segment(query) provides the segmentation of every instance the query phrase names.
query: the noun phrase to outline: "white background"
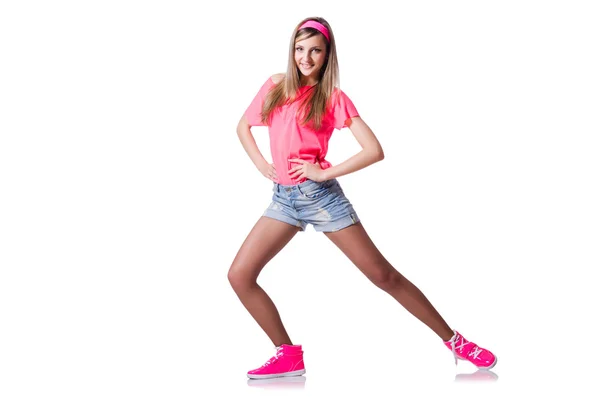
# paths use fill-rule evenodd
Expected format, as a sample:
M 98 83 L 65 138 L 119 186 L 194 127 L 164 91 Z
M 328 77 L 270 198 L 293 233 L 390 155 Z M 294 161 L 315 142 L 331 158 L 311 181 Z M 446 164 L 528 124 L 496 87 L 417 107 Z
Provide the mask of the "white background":
M 599 106 L 600 102 L 599 14 L 590 1 L 467 1 L 221 2 L 120 0 L 116 1 L 3 1 L 0 10 L 0 390 L 1 396 L 182 396 L 287 394 L 300 391 L 308 395 L 342 395 L 352 392 L 392 395 L 447 393 L 454 395 L 519 395 L 584 386 L 593 391 L 598 357 L 597 329 L 589 324 L 597 316 L 598 288 L 593 273 L 600 263 Z M 255 169 L 236 137 L 235 125 L 268 75 L 285 71 L 289 39 L 296 22 L 317 14 L 331 22 L 338 46 L 342 86 L 383 145 L 386 160 L 339 180 L 376 245 L 397 269 L 419 286 L 452 327 L 499 356 L 495 382 L 455 382 L 476 370 L 467 362 L 455 363 L 436 335 L 365 278 L 326 237 L 310 228 L 296 237 L 266 268 L 258 280 L 278 306 L 293 342 L 304 345 L 307 373 L 302 384 L 247 385 L 245 372 L 264 363 L 275 350 L 235 296 L 225 276 L 237 250 L 270 201 L 272 184 Z M 361 149 L 348 129 L 334 132 L 328 158 L 335 166 Z M 266 158 L 271 160 L 266 129 L 256 128 L 253 133 Z

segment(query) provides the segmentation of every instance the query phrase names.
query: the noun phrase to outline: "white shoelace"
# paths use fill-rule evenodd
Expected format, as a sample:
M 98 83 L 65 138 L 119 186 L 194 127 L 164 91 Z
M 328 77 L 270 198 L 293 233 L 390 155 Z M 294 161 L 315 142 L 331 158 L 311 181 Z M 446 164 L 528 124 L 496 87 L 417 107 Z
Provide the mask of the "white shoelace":
M 456 339 L 458 338 L 458 334 L 455 334 L 452 338 L 451 340 L 452 350 L 455 360 L 455 365 L 457 365 L 457 357 L 456 350 L 459 349 L 461 353 L 462 351 L 464 346 L 471 342 L 465 340 L 464 337 L 461 337 L 460 345 L 456 347 Z M 468 356 L 472 356 L 475 360 L 478 356 L 482 351 L 483 350 L 476 346 L 471 350 L 473 351 L 469 352 Z
M 456 351 L 458 348 L 462 352 L 463 347 L 468 343 L 464 338 L 461 338 L 461 343 L 457 348 L 456 344 L 456 340 L 459 336 L 455 333 L 451 340 L 452 350 L 455 360 L 455 365 L 457 365 L 458 361 Z
M 471 356 L 476 359 L 478 356 L 482 351 L 483 350 L 478 347 L 475 347 L 469 354 L 469 356 Z
M 268 366 L 269 365 L 279 360 L 280 357 L 283 356 L 283 348 L 281 347 L 276 347 L 277 350 L 275 355 L 268 360 L 262 367 Z
M 456 353 L 456 339 L 458 335 L 455 333 L 451 340 L 450 340 L 452 348 L 452 352 L 455 359 L 455 365 L 457 366 L 458 361 Z

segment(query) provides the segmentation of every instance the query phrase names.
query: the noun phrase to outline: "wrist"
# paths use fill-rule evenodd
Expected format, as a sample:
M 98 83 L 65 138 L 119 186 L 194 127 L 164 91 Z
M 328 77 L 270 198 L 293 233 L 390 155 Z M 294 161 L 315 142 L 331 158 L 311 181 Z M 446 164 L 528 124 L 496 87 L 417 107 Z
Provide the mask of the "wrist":
M 268 163 L 264 159 L 260 161 L 258 161 L 254 163 L 256 168 L 261 171 L 266 167 L 268 166 Z

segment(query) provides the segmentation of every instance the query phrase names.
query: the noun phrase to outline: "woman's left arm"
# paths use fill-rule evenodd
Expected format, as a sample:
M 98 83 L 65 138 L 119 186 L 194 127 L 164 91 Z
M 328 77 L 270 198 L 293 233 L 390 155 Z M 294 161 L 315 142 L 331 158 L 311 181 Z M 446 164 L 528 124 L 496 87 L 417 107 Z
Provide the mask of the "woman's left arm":
M 327 180 L 352 173 L 384 159 L 384 153 L 380 143 L 371 129 L 361 117 L 352 117 L 347 125 L 362 148 L 360 152 L 343 162 L 335 166 L 322 170 L 321 175 L 322 180 Z
M 358 116 L 347 120 L 346 125 L 352 132 L 354 136 L 362 148 L 360 152 L 343 162 L 335 166 L 322 170 L 319 164 L 313 164 L 301 159 L 290 159 L 289 162 L 298 163 L 287 172 L 293 180 L 298 180 L 302 178 L 307 178 L 317 182 L 325 181 L 357 171 L 384 159 L 384 155 L 382 147 L 374 134 L 368 125 Z

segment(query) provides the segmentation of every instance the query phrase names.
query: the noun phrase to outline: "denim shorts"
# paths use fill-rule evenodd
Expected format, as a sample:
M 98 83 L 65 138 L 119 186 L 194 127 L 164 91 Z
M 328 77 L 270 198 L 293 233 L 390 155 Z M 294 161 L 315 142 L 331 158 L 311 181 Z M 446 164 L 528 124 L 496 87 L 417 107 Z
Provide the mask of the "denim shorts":
M 346 197 L 337 179 L 333 179 L 321 182 L 317 182 L 307 179 L 306 181 L 295 185 L 282 185 L 274 182 L 272 202 L 262 216 L 271 218 L 299 227 L 301 231 L 305 231 L 307 224 L 312 224 L 316 232 L 333 232 L 343 229 L 360 221 L 352 205 Z

